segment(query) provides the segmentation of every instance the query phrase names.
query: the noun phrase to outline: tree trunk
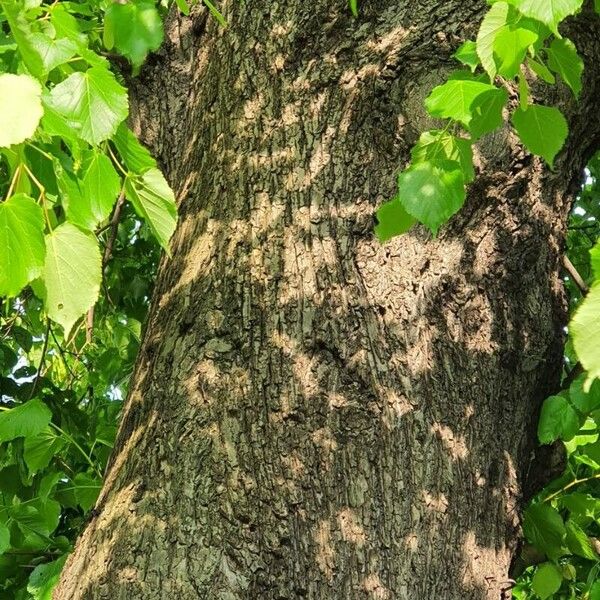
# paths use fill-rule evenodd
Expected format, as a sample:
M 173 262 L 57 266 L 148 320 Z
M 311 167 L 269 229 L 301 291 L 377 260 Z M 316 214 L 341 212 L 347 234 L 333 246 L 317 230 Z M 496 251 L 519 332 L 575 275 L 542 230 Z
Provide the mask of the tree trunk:
M 434 239 L 420 226 L 382 246 L 373 237 L 374 210 L 395 192 L 395 175 L 422 129 L 432 125 L 422 108 L 423 98 L 456 66 L 450 55 L 463 39 L 474 36 L 486 5 L 483 0 L 361 1 L 361 18 L 353 20 L 344 1 L 222 2 L 230 26 L 224 30 L 200 8 L 193 19 L 170 19 L 167 44 L 136 81 L 132 92 L 138 128 L 157 154 L 180 201 L 180 222 L 172 243 L 173 257 L 163 260 L 145 336 L 108 475 L 94 515 L 70 559 L 54 598 L 62 600 L 245 599 L 496 599 L 510 596 L 509 566 L 517 544 L 524 483 L 530 470 L 538 407 L 559 381 L 566 307 L 559 271 L 568 211 L 584 165 L 600 131 L 598 23 L 590 13 L 571 25 L 572 35 L 588 63 L 583 97 L 577 105 L 562 87 L 545 101 L 560 105 L 570 118 L 572 136 L 553 173 L 527 154 L 507 128 L 477 145 L 478 176 L 463 210 Z

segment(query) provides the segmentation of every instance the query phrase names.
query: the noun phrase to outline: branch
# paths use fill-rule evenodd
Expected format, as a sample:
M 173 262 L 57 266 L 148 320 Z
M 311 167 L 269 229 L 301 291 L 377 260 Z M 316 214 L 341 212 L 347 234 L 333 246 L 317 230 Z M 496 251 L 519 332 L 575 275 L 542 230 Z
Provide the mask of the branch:
M 567 255 L 563 255 L 563 265 L 565 269 L 568 273 L 571 278 L 584 296 L 588 293 L 589 289 L 587 285 L 570 260 Z
M 112 255 L 114 244 L 116 240 L 120 218 L 125 199 L 125 189 L 123 185 L 112 215 L 109 224 L 100 230 L 101 232 L 110 227 L 110 234 L 105 247 L 102 260 L 102 273 L 104 273 L 106 266 Z M 94 313 L 95 307 L 93 306 L 88 312 L 86 316 L 86 343 L 91 344 L 92 340 L 93 332 Z
M 50 334 L 50 320 L 51 319 L 47 318 L 47 327 L 39 365 L 37 373 L 29 396 L 29 400 L 31 400 L 35 394 L 39 381 L 41 377 L 41 373 L 45 363 L 45 359 L 48 347 L 49 340 Z

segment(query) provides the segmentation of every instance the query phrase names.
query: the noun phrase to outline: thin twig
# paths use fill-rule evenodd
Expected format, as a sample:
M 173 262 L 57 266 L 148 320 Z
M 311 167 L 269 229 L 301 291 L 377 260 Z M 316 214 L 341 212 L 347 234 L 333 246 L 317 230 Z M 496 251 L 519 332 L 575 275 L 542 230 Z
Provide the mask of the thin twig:
M 577 377 L 584 372 L 583 365 L 578 361 L 573 368 L 569 372 L 565 378 L 562 384 L 562 388 L 568 388 Z
M 116 204 L 110 221 L 111 227 L 111 233 L 104 250 L 102 265 L 103 269 L 105 268 L 108 261 L 112 255 L 114 244 L 116 240 L 120 218 L 125 199 L 125 188 L 123 187 L 121 191 Z
M 42 350 L 42 352 L 38 369 L 29 397 L 29 400 L 31 400 L 35 394 L 41 375 L 43 367 L 44 367 L 46 354 L 47 352 L 50 334 L 50 321 L 47 317 L 47 324 L 46 333 Z
M 559 490 L 555 492 L 543 500 L 543 502 L 548 502 L 550 501 L 564 492 L 579 484 L 595 480 L 600 478 L 600 472 L 592 476 L 580 479 L 577 479 L 569 483 Z
M 59 343 L 57 339 L 51 326 L 50 327 L 50 333 L 57 347 L 62 359 L 64 365 L 66 369 L 72 378 L 76 377 L 75 376 L 68 363 L 66 359 L 65 353 L 62 347 Z
M 123 185 L 114 209 L 108 226 L 102 229 L 110 228 L 110 234 L 105 247 L 102 260 L 102 270 L 103 274 L 109 260 L 110 260 L 118 232 L 118 227 L 122 210 L 125 200 L 125 188 Z M 89 310 L 86 316 L 86 343 L 91 345 L 93 336 L 93 328 L 95 307 L 93 305 Z
M 571 278 L 577 286 L 583 295 L 585 295 L 588 293 L 589 289 L 587 285 L 570 260 L 567 255 L 563 255 L 563 265 L 565 269 L 568 273 Z

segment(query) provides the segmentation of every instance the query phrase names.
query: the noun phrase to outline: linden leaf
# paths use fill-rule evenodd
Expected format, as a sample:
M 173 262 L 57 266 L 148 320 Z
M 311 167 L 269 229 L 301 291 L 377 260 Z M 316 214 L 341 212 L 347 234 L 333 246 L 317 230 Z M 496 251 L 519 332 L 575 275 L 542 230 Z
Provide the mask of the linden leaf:
M 124 56 L 128 58 L 135 67 L 140 67 L 149 52 L 158 49 L 162 43 L 163 37 L 163 26 L 160 15 L 153 1 L 143 1 L 124 3 L 112 2 L 106 11 L 104 24 L 105 28 L 105 45 L 109 50 L 113 45 Z M 108 41 L 106 32 L 110 32 Z
M 493 85 L 472 79 L 467 79 L 458 78 L 449 80 L 440 86 L 435 87 L 425 101 L 425 105 L 427 110 L 431 116 L 443 118 L 450 118 L 460 122 L 468 127 L 473 116 L 471 107 L 477 98 L 484 93 L 496 90 Z
M 380 242 L 384 242 L 394 237 L 406 233 L 416 221 L 412 216 L 408 214 L 397 198 L 383 204 L 376 212 L 378 223 L 375 227 L 375 232 Z
M 407 212 L 424 224 L 436 235 L 439 227 L 461 208 L 465 198 L 465 193 L 463 172 L 460 164 L 453 161 L 440 160 L 419 162 L 413 165 L 398 176 L 398 197 Z
M 545 24 L 553 33 L 559 37 L 558 24 L 568 16 L 573 15 L 578 12 L 583 4 L 583 0 L 512 0 L 512 4 L 524 15 L 537 20 Z
M 66 221 L 46 237 L 46 261 L 43 277 L 45 288 L 45 303 L 48 316 L 64 328 L 67 338 L 74 323 L 94 305 L 98 297 L 101 280 L 101 256 L 95 236 L 86 232 Z
M 151 168 L 139 176 L 126 177 L 125 185 L 126 195 L 140 217 L 144 218 L 157 239 L 163 248 L 168 251 L 168 242 L 175 229 L 177 218 L 177 212 L 174 195 L 172 191 L 161 172 L 155 168 Z
M 558 108 L 538 105 L 529 105 L 526 110 L 520 107 L 513 113 L 512 122 L 521 140 L 530 152 L 543 157 L 549 165 L 553 166 L 554 159 L 562 147 L 568 134 L 568 126 L 565 118 Z
M 546 49 L 548 57 L 548 67 L 558 74 L 574 93 L 577 98 L 582 88 L 582 76 L 584 68 L 583 61 L 577 52 L 575 45 L 570 40 L 564 39 L 554 39 L 550 47 Z
M 114 76 L 108 69 L 97 66 L 89 69 L 85 72 L 75 72 L 53 88 L 49 95 L 45 100 L 51 108 L 61 115 L 76 132 L 78 136 L 92 145 L 96 145 L 113 135 L 116 131 L 119 124 L 127 117 L 128 111 L 127 91 L 118 83 Z
M 43 212 L 34 200 L 20 193 L 0 204 L 0 296 L 15 297 L 23 287 L 41 274 L 44 265 L 45 253 L 44 237 L 43 233 L 44 225 Z
M 588 378 L 584 388 L 587 392 L 594 378 L 600 377 L 600 353 L 598 349 L 598 341 L 600 337 L 600 284 L 596 283 L 592 287 L 575 312 L 569 325 L 569 329 L 575 351 L 584 368 L 588 371 Z
M 12 145 L 19 144 L 32 137 L 36 130 L 43 114 L 43 109 L 41 101 L 42 88 L 38 81 L 27 75 L 18 75 L 6 73 L 0 75 L 0 147 L 8 147 Z
M 494 47 L 497 36 L 508 22 L 511 11 L 510 5 L 505 2 L 496 2 L 490 8 L 484 17 L 479 30 L 476 41 L 477 47 L 477 53 L 482 65 L 489 76 L 492 81 L 497 73 L 497 68 L 494 56 Z
M 562 575 L 557 567 L 552 562 L 547 562 L 538 566 L 535 572 L 532 582 L 532 588 L 533 590 L 541 600 L 545 600 L 550 597 L 559 590 L 562 584 Z
M 0 412 L 0 442 L 10 441 L 19 437 L 24 437 L 26 438 L 37 435 L 47 427 L 51 419 L 52 414 L 49 408 L 39 399 L 34 399 L 4 411 Z

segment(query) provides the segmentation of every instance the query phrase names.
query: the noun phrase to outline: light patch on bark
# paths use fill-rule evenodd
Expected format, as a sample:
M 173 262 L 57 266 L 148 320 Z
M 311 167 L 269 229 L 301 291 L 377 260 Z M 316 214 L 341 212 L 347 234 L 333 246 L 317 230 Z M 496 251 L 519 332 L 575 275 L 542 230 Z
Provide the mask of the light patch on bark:
M 378 574 L 370 574 L 364 579 L 363 584 L 364 590 L 369 594 L 372 599 L 377 600 L 387 600 L 390 596 L 389 590 L 383 585 Z
M 281 460 L 283 465 L 289 472 L 293 479 L 299 479 L 305 475 L 306 471 L 306 467 L 304 463 L 301 459 L 298 453 L 293 453 L 288 456 L 283 456 Z
M 418 548 L 419 542 L 418 544 L 419 537 L 414 533 L 409 533 L 404 539 L 404 544 L 407 549 L 412 552 L 416 552 Z
M 431 430 L 442 442 L 443 445 L 454 461 L 464 459 L 468 456 L 469 452 L 466 442 L 463 437 L 454 433 L 451 428 L 440 423 L 437 422 L 432 425 Z
M 333 577 L 335 553 L 331 536 L 331 526 L 329 520 L 322 520 L 319 524 L 314 534 L 314 539 L 317 546 L 316 555 L 317 565 L 326 578 L 331 581 Z
M 401 42 L 409 35 L 413 28 L 408 29 L 401 26 L 397 26 L 376 40 L 370 40 L 366 43 L 366 47 L 370 50 L 378 54 L 396 53 L 402 46 Z
M 465 535 L 463 548 L 466 564 L 463 579 L 465 585 L 474 589 L 482 588 L 489 590 L 489 598 L 501 598 L 502 590 L 507 586 L 506 575 L 497 565 L 502 564 L 502 559 L 509 560 L 507 556 L 509 553 L 503 544 L 496 548 L 478 544 L 475 533 L 469 532 Z
M 426 507 L 430 510 L 441 514 L 445 514 L 448 508 L 448 500 L 444 494 L 433 495 L 428 490 L 424 490 L 422 494 L 422 499 Z
M 337 518 L 342 536 L 345 541 L 361 546 L 366 542 L 367 536 L 354 511 L 349 508 L 345 508 L 338 513 Z
M 336 409 L 344 407 L 348 405 L 348 401 L 346 397 L 340 393 L 330 392 L 328 395 L 329 407 L 332 409 Z
M 381 393 L 384 398 L 387 405 L 394 415 L 400 418 L 413 411 L 415 408 L 405 396 L 392 389 L 381 386 Z
M 312 439 L 314 443 L 320 450 L 320 454 L 322 466 L 326 471 L 330 469 L 333 459 L 334 453 L 337 449 L 338 445 L 330 430 L 326 428 L 322 428 L 312 432 Z

